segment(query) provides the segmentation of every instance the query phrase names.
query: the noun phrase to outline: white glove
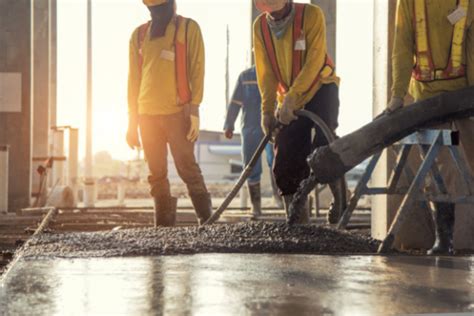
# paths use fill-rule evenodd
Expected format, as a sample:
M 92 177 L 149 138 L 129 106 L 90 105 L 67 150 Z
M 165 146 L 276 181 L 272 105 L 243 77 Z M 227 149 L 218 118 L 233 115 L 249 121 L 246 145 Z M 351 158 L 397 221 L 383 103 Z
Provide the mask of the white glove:
M 199 108 L 199 106 L 197 105 L 190 104 L 186 104 L 183 109 L 185 117 L 189 118 L 190 126 L 187 134 L 187 138 L 190 142 L 194 142 L 198 139 L 200 127 Z
M 289 125 L 292 121 L 297 120 L 298 117 L 294 114 L 295 102 L 296 102 L 295 98 L 287 95 L 284 99 L 282 104 L 277 113 L 278 121 L 284 125 Z
M 398 97 L 392 97 L 385 111 L 388 114 L 390 114 L 400 109 L 404 106 L 404 101 L 402 98 Z
M 199 117 L 194 115 L 190 115 L 190 127 L 187 135 L 187 139 L 191 142 L 195 142 L 198 139 L 199 135 L 200 123 L 200 119 Z

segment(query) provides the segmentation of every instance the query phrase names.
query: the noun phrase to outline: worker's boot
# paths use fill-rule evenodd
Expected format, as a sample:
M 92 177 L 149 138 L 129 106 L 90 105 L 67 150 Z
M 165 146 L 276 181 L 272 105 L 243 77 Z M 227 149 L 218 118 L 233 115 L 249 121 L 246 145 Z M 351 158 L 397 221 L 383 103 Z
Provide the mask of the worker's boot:
M 254 219 L 261 215 L 261 187 L 259 182 L 252 184 L 248 183 L 248 191 L 249 193 L 252 206 L 251 211 Z
M 347 206 L 347 191 L 345 181 L 343 183 L 343 187 L 339 188 L 339 181 L 336 181 L 329 184 L 330 189 L 334 198 L 329 208 L 327 216 L 327 220 L 329 224 L 337 224 L 339 221 L 343 213 Z
M 308 224 L 310 221 L 310 217 L 309 212 L 308 203 L 304 203 L 303 209 L 301 210 L 299 215 L 297 219 L 294 223 L 295 224 Z M 290 214 L 289 209 L 292 202 L 293 196 L 294 195 L 284 195 L 283 197 L 283 201 L 286 214 L 287 218 L 287 221 L 290 217 Z
M 209 193 L 204 193 L 202 194 L 190 194 L 190 196 L 193 206 L 194 206 L 199 225 L 203 225 L 210 217 L 212 214 L 212 201 Z
M 154 219 L 154 226 L 156 227 L 160 226 L 169 227 L 175 226 L 176 220 L 177 198 L 167 195 L 163 195 L 165 196 L 160 196 L 154 197 L 154 212 L 155 210 Z
M 453 236 L 455 217 L 455 204 L 451 203 L 435 203 L 434 222 L 435 220 L 435 237 L 436 237 L 434 245 L 428 252 L 428 255 L 432 255 L 447 254 L 451 255 L 454 254 L 453 243 Z
M 278 209 L 283 209 L 284 207 L 283 201 L 282 198 L 279 193 L 275 178 L 273 173 L 271 171 L 270 175 L 271 179 L 272 191 L 273 195 L 273 199 L 275 204 Z

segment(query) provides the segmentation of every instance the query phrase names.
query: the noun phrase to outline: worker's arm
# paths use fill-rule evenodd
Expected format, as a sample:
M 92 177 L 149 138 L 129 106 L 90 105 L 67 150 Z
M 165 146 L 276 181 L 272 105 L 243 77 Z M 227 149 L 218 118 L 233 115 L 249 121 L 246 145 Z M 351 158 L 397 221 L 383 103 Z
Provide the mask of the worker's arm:
M 254 49 L 254 53 L 256 68 L 257 79 L 262 101 L 262 113 L 274 113 L 277 93 L 278 82 L 274 74 L 264 45 L 260 25 L 260 18 L 257 18 L 253 27 Z
M 413 23 L 413 9 L 408 0 L 398 0 L 397 6 L 395 32 L 394 45 L 392 55 L 392 73 L 393 71 L 392 97 L 400 98 L 403 99 L 407 93 L 410 80 L 414 64 L 414 56 L 416 51 L 414 30 Z
M 135 30 L 132 35 L 130 40 L 129 47 L 129 63 L 128 86 L 128 108 L 129 116 L 136 118 L 138 114 L 138 101 L 140 86 L 140 70 L 138 69 L 139 65 L 138 42 L 138 32 L 139 31 Z
M 470 12 L 468 16 L 468 23 L 470 20 L 470 25 L 468 29 L 466 40 L 466 54 L 467 74 L 469 86 L 474 86 L 474 5 L 470 5 Z
M 243 105 L 243 95 L 242 74 L 238 80 L 234 91 L 232 97 L 230 104 L 228 105 L 225 123 L 224 128 L 225 131 L 229 130 L 233 131 L 235 128 L 235 122 L 239 114 L 240 110 Z
M 194 20 L 190 20 L 188 27 L 188 47 L 187 51 L 188 55 L 188 64 L 190 87 L 192 93 L 191 104 L 198 106 L 201 104 L 203 98 L 205 65 L 205 53 L 204 44 L 201 31 L 199 25 Z
M 320 8 L 315 6 L 306 6 L 304 29 L 306 44 L 306 61 L 301 71 L 290 88 L 288 93 L 288 97 L 295 100 L 296 110 L 303 107 L 305 104 L 300 104 L 300 100 L 312 87 L 318 73 L 319 74 L 325 64 L 327 52 L 326 33 L 325 19 L 324 14 Z

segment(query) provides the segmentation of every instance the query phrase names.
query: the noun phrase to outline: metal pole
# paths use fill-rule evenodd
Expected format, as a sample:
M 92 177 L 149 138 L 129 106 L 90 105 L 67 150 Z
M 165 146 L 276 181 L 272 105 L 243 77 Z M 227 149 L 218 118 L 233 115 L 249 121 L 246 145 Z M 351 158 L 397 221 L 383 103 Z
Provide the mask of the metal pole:
M 77 199 L 78 195 L 78 169 L 79 161 L 78 157 L 79 141 L 79 132 L 77 128 L 69 128 L 69 143 L 68 166 L 68 184 L 73 191 L 75 204 L 79 200 Z
M 95 181 L 93 175 L 93 168 L 92 137 L 93 127 L 92 86 L 92 5 L 91 0 L 87 0 L 87 108 L 86 141 L 85 173 L 84 189 L 84 204 L 88 207 L 93 207 L 95 203 Z
M 0 213 L 7 212 L 8 210 L 8 179 L 9 173 L 8 171 L 9 147 L 8 145 L 0 145 Z

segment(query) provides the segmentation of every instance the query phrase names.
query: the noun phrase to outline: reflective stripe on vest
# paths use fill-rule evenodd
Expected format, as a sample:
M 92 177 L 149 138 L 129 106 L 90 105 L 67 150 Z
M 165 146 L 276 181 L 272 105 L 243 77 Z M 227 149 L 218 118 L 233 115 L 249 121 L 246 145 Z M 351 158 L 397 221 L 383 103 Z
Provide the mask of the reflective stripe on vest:
M 294 3 L 295 15 L 293 25 L 293 36 L 292 79 L 291 84 L 293 83 L 301 71 L 303 66 L 303 50 L 295 50 L 297 40 L 304 36 L 303 28 L 304 24 L 304 13 L 306 5 L 299 3 Z M 266 16 L 262 15 L 260 18 L 260 23 L 263 41 L 267 55 L 270 61 L 273 72 L 278 82 L 278 91 L 280 95 L 284 95 L 288 92 L 289 88 L 283 79 L 277 59 L 271 31 L 266 20 Z M 322 78 L 328 77 L 334 74 L 334 64 L 330 56 L 326 55 L 325 63 L 313 82 L 309 88 L 305 93 L 309 92 L 320 80 Z
M 189 20 L 181 16 L 177 16 L 175 20 L 175 33 L 174 37 L 175 51 L 175 58 L 176 80 L 178 100 L 178 104 L 181 105 L 187 104 L 191 102 L 192 96 L 191 91 L 189 86 L 187 60 L 187 27 Z M 143 53 L 142 49 L 146 34 L 152 22 L 147 22 L 139 27 L 138 32 L 138 38 L 139 56 L 138 67 L 141 79 L 143 63 Z
M 414 0 L 414 25 L 416 32 L 416 63 L 412 75 L 415 80 L 425 82 L 439 80 L 456 79 L 466 75 L 466 70 L 465 66 L 462 62 L 463 56 L 465 32 L 467 23 L 467 17 L 460 19 L 454 26 L 453 36 L 450 55 L 447 67 L 444 69 L 436 69 L 433 61 L 429 38 L 428 19 L 427 8 L 425 0 Z M 469 0 L 458 0 L 458 6 L 468 12 L 469 4 Z

